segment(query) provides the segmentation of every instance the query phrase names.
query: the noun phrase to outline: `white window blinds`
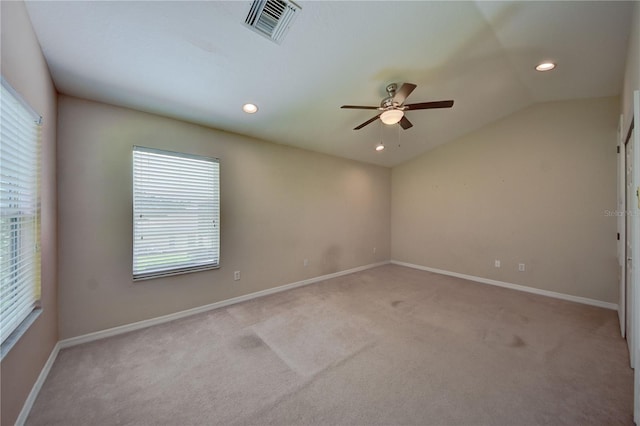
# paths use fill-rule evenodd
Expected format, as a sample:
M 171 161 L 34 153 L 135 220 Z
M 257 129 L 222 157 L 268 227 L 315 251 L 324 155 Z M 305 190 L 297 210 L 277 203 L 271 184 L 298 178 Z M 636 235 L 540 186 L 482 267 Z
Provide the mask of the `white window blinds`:
M 40 296 L 39 205 L 39 159 L 41 119 L 20 97 L 2 77 L 0 104 L 0 280 L 0 332 L 1 342 L 5 341 L 37 306 Z
M 219 265 L 219 241 L 220 237 L 219 214 L 219 163 L 216 159 L 135 146 L 133 152 L 133 278 L 139 279 L 214 268 Z

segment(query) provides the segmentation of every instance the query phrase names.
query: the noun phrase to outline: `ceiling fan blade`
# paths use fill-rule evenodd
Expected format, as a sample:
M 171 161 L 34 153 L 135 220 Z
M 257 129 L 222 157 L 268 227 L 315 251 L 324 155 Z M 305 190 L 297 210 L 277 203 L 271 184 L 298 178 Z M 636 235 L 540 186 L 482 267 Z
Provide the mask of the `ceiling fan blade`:
M 406 110 L 417 110 L 426 109 L 447 108 L 451 108 L 455 102 L 452 100 L 447 100 L 445 101 L 440 101 L 430 102 L 411 104 L 404 105 L 406 108 Z
M 380 114 L 378 114 L 378 115 L 365 122 L 358 126 L 353 129 L 353 130 L 357 130 L 361 129 L 369 124 L 373 122 L 379 118 Z
M 379 109 L 379 107 L 371 106 L 362 106 L 348 105 L 344 105 L 339 108 L 346 109 L 360 109 L 375 110 Z
M 393 98 L 393 103 L 403 104 L 405 100 L 412 92 L 417 86 L 414 84 L 408 83 L 404 83 L 396 93 Z
M 403 116 L 399 123 L 401 127 L 405 130 L 409 129 L 409 128 L 413 127 L 413 124 L 405 117 L 407 116 Z

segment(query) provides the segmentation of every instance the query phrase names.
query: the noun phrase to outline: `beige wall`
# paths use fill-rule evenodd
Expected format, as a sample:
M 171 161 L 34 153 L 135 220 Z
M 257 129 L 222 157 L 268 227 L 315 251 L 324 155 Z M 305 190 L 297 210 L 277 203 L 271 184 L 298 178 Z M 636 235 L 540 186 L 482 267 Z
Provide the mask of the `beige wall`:
M 622 96 L 622 112 L 624 116 L 624 131 L 628 131 L 633 115 L 633 91 L 640 90 L 640 2 L 636 2 L 634 8 L 632 26 L 629 42 Z M 638 128 L 638 122 L 635 127 Z
M 392 174 L 392 259 L 424 266 L 610 302 L 617 303 L 616 217 L 605 217 L 604 211 L 616 209 L 616 134 L 619 98 L 605 98 L 540 104 L 523 110 L 393 169 Z M 518 272 L 518 263 L 526 263 L 526 272 Z M 494 259 L 501 259 L 501 269 L 494 267 Z
M 57 300 L 56 289 L 57 285 L 56 232 L 56 167 L 55 163 L 56 141 L 56 92 L 49 75 L 48 69 L 40 50 L 23 3 L 1 1 L 0 5 L 1 21 L 1 63 L 2 75 L 43 118 L 42 149 L 42 195 L 41 206 L 42 220 L 41 224 L 42 285 L 42 300 L 43 312 L 0 363 L 1 389 L 1 425 L 9 425 L 14 423 L 31 389 L 57 340 Z
M 179 311 L 301 280 L 390 259 L 390 169 L 382 168 L 256 140 L 162 117 L 60 95 L 58 106 L 59 228 L 59 278 L 60 338 L 67 338 Z M 131 276 L 132 236 L 131 165 L 133 144 L 221 158 L 221 269 L 133 283 Z M 234 270 L 241 271 L 241 281 L 233 282 Z M 309 259 L 309 267 L 303 267 L 304 258 Z

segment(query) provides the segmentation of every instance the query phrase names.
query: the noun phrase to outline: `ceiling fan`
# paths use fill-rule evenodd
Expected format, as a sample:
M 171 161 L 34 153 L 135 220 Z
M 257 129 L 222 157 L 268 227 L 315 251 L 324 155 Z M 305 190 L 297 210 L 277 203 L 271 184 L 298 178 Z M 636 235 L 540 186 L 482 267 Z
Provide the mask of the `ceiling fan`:
M 381 111 L 382 112 L 365 122 L 354 128 L 354 130 L 358 130 L 366 126 L 379 118 L 384 123 L 389 125 L 399 123 L 402 128 L 406 130 L 414 126 L 404 115 L 405 111 L 414 110 L 445 108 L 449 108 L 453 106 L 454 100 L 439 101 L 409 104 L 404 104 L 405 100 L 413 91 L 417 87 L 415 84 L 405 83 L 398 90 L 397 83 L 391 83 L 386 88 L 388 96 L 382 100 L 379 107 L 373 106 L 344 105 L 340 107 L 344 109 L 368 109 Z

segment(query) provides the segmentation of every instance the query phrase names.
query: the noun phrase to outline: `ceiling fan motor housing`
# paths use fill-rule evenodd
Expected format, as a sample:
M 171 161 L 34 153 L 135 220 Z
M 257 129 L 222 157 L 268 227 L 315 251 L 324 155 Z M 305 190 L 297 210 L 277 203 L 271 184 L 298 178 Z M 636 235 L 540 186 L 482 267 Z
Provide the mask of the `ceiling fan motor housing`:
M 396 103 L 394 106 L 393 98 L 391 97 L 387 97 L 382 100 L 380 105 L 380 109 L 385 109 L 383 110 L 390 109 L 391 109 L 398 106 Z
M 386 90 L 390 98 L 391 96 L 391 98 L 396 95 L 395 94 L 397 90 L 397 84 L 395 83 L 389 83 L 391 84 L 387 85 Z
M 396 83 L 392 83 L 388 85 L 387 84 L 386 90 L 388 94 L 388 97 L 384 98 L 381 102 L 381 108 L 385 109 L 389 109 L 396 108 L 400 106 L 400 104 L 396 102 L 393 102 L 393 97 L 394 99 L 397 89 L 397 85 Z

